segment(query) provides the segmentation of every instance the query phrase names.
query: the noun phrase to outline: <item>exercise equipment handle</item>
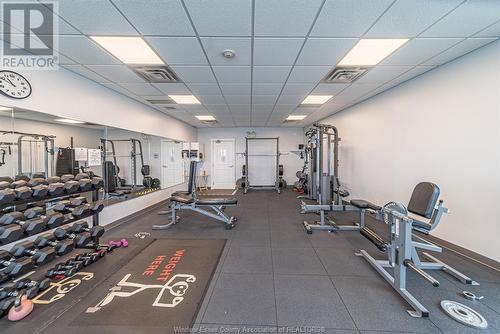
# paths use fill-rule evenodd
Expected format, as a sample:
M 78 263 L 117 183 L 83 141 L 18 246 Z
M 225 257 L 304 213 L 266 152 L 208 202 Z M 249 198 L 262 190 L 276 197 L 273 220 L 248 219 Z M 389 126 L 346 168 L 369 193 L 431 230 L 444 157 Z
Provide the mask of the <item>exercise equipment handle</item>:
M 411 260 L 407 259 L 402 263 L 405 265 L 405 266 L 411 269 L 420 275 L 434 286 L 437 287 L 439 287 L 440 283 L 430 275 L 421 269 L 416 266 Z
M 387 249 L 387 242 L 381 237 L 372 230 L 366 227 L 365 227 L 360 230 L 360 233 L 377 247 L 380 251 L 385 252 Z

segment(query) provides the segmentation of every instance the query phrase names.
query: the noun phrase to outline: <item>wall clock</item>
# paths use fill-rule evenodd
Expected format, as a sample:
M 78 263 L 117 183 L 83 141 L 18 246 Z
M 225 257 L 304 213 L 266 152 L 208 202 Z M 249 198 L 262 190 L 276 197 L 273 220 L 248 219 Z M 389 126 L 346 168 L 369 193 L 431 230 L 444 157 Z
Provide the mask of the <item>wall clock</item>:
M 23 99 L 29 97 L 32 91 L 31 86 L 27 79 L 21 75 L 15 72 L 6 70 L 0 70 L 0 92 L 4 95 L 11 98 L 19 99 Z

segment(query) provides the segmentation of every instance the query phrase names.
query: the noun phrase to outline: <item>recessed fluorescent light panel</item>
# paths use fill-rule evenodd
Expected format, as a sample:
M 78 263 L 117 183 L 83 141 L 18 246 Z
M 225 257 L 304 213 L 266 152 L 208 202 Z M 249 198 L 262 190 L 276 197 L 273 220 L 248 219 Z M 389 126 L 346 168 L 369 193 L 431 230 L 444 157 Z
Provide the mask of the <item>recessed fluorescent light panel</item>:
M 0 111 L 11 111 L 12 109 L 12 108 L 1 106 L 0 107 Z
M 203 121 L 214 121 L 216 120 L 214 116 L 208 115 L 197 115 L 195 116 L 198 120 Z
M 126 64 L 145 65 L 143 64 L 158 65 L 163 65 L 164 63 L 148 44 L 140 37 L 129 37 L 107 36 L 91 36 L 91 38 L 110 53 Z
M 319 105 L 323 104 L 333 97 L 333 95 L 309 95 L 303 100 L 301 104 L 304 105 Z
M 408 39 L 361 39 L 348 53 L 337 65 L 340 66 L 373 66 L 377 64 L 396 50 L 408 41 Z
M 191 95 L 167 95 L 178 104 L 201 104 L 200 102 L 195 96 Z
M 63 118 L 59 118 L 61 119 L 55 119 L 55 121 L 60 122 L 72 124 L 83 124 L 86 122 L 75 120 Z
M 306 115 L 290 115 L 285 119 L 288 121 L 298 121 L 302 120 L 306 118 Z

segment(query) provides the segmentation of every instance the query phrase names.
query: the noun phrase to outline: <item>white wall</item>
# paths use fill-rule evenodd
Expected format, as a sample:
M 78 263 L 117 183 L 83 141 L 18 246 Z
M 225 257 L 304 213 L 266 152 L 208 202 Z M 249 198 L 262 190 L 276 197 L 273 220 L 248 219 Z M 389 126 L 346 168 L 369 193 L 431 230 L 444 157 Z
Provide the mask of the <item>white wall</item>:
M 19 73 L 26 77 L 32 86 L 32 94 L 28 98 L 21 100 L 10 99 L 0 95 L 0 105 L 27 109 L 52 114 L 57 116 L 75 119 L 163 137 L 179 140 L 192 141 L 196 140 L 196 132 L 195 128 L 136 101 L 67 70 L 62 68 L 54 71 L 50 70 L 19 71 Z
M 255 131 L 257 137 L 279 137 L 280 152 L 285 154 L 280 157 L 280 164 L 284 164 L 284 178 L 290 186 L 297 180 L 295 173 L 302 168 L 303 162 L 297 154 L 289 152 L 291 150 L 298 150 L 298 145 L 304 143 L 304 128 L 198 128 L 198 140 L 204 147 L 204 163 L 201 170 L 206 170 L 210 175 L 211 157 L 211 139 L 236 139 L 236 153 L 245 153 L 245 138 L 248 131 Z M 245 160 L 243 154 L 236 154 L 236 179 L 240 179 L 242 175 L 241 170 Z
M 347 185 L 353 197 L 361 197 L 380 203 L 395 200 L 407 203 L 415 184 L 422 180 L 436 182 L 441 187 L 441 196 L 452 213 L 445 216 L 434 235 L 496 260 L 500 260 L 500 248 L 498 244 L 500 232 L 500 214 L 497 207 L 500 196 L 500 41 L 489 45 L 364 102 L 322 121 L 338 126 L 342 138 L 340 153 L 340 181 Z

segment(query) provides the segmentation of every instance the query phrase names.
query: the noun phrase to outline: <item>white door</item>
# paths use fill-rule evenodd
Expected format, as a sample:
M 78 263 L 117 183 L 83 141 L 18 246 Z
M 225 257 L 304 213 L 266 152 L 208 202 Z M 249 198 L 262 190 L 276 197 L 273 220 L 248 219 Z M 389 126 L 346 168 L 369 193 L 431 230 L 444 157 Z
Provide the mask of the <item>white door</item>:
M 211 179 L 212 189 L 234 189 L 236 180 L 235 179 L 235 139 L 211 139 L 212 153 L 212 171 Z
M 161 183 L 163 188 L 170 187 L 184 182 L 183 176 L 182 153 L 182 143 L 175 142 L 171 141 L 161 141 L 162 177 Z

